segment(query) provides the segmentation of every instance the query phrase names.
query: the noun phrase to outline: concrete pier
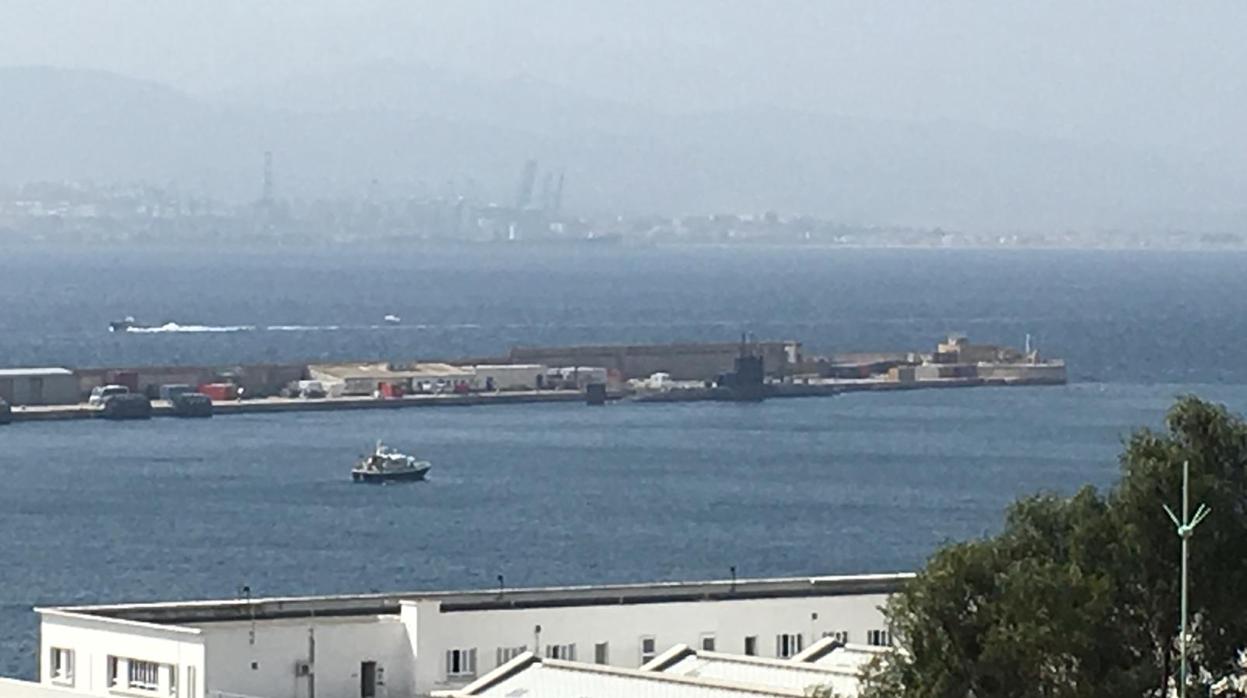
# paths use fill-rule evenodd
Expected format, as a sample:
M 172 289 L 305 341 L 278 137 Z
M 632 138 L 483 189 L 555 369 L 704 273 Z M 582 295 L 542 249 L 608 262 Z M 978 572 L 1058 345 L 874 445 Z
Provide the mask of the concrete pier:
M 828 396 L 851 392 L 1065 384 L 1067 377 L 1064 361 L 1040 359 L 1037 351 L 970 343 L 963 335 L 952 335 L 932 353 L 859 354 L 809 358 L 803 355 L 800 342 L 768 342 L 518 348 L 499 364 L 348 362 L 338 364 L 108 368 L 86 369 L 11 369 L 0 374 L 0 395 L 12 403 L 11 422 L 104 418 L 104 410 L 71 401 L 85 398 L 94 388 L 113 383 L 149 396 L 166 395 L 168 386 L 195 386 L 213 398 L 214 415 L 586 401 L 586 385 L 611 386 L 607 399 L 643 402 L 729 401 Z M 152 401 L 152 417 L 183 417 L 167 401 Z M 332 395 L 324 398 L 270 397 L 294 393 Z M 307 390 L 303 383 L 315 383 L 316 391 Z M 548 363 L 514 363 L 540 359 Z M 235 392 L 250 399 L 233 400 Z
M 234 401 L 213 402 L 215 416 L 245 414 L 357 410 L 398 409 L 421 407 L 459 407 L 493 405 L 581 402 L 586 399 L 584 392 L 571 390 L 543 390 L 461 394 L 413 395 L 392 398 L 348 397 L 312 399 L 294 398 L 268 398 Z M 975 378 L 922 379 L 903 383 L 886 379 L 847 379 L 827 380 L 811 383 L 776 383 L 769 386 L 766 399 L 826 397 L 847 393 L 1008 386 L 1061 385 L 1065 382 L 1041 378 Z M 68 405 L 15 407 L 12 412 L 12 422 L 103 419 L 102 409 L 84 404 Z M 613 392 L 608 395 L 609 400 L 627 399 L 638 402 L 694 402 L 723 400 L 713 389 L 687 388 L 650 392 Z M 153 401 L 152 417 L 177 417 L 168 401 Z
M 348 397 L 313 399 L 291 398 L 269 398 L 235 401 L 218 401 L 213 403 L 214 414 L 218 416 L 241 414 L 357 410 L 396 409 L 419 407 L 438 407 L 559 402 L 576 402 L 585 399 L 580 391 L 562 390 L 520 391 L 500 393 L 417 395 L 392 398 Z M 12 413 L 13 422 L 34 421 L 55 421 L 103 418 L 102 410 L 85 404 L 15 407 Z M 168 401 L 153 401 L 152 417 L 176 417 Z

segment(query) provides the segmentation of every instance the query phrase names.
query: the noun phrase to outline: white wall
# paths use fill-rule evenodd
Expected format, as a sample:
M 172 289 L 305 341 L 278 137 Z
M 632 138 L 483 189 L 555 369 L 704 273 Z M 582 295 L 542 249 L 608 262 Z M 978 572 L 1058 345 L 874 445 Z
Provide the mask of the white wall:
M 63 374 L 31 375 L 18 375 L 0 376 L 0 397 L 4 398 L 13 405 L 40 405 L 77 404 L 80 399 L 78 380 L 71 372 Z
M 82 695 L 70 689 L 0 677 L 0 696 L 7 698 L 76 698 Z
M 376 661 L 378 669 L 377 698 L 409 696 L 411 691 L 412 656 L 406 628 L 397 615 L 256 621 L 253 644 L 251 637 L 251 623 L 247 621 L 196 624 L 203 634 L 208 667 L 207 684 L 211 690 L 267 698 L 308 698 L 308 678 L 295 676 L 296 663 L 309 659 L 309 636 L 315 639 L 315 659 L 313 666 L 316 698 L 357 698 L 360 694 L 360 662 Z
M 777 634 L 801 634 L 805 647 L 829 631 L 848 631 L 850 642 L 865 642 L 867 630 L 887 628 L 881 609 L 888 597 L 884 594 L 863 595 L 614 605 L 549 608 L 440 612 L 440 602 L 433 600 L 404 601 L 401 616 L 415 642 L 415 688 L 418 695 L 465 685 L 467 680 L 447 680 L 444 664 L 447 649 L 477 649 L 477 677 L 496 668 L 496 649 L 523 645 L 544 657 L 546 645 L 576 643 L 576 661 L 594 662 L 595 643 L 608 642 L 609 664 L 634 668 L 641 665 L 641 637 L 653 635 L 657 654 L 680 642 L 699 648 L 703 634 L 714 634 L 717 652 L 743 653 L 745 636 L 757 636 L 758 656 L 775 657 Z M 534 628 L 541 626 L 539 638 Z
M 546 374 L 546 367 L 542 365 L 478 365 L 474 368 L 475 374 L 472 385 L 479 390 L 485 390 L 489 380 L 493 379 L 493 389 L 502 390 L 536 389 L 538 378 Z
M 107 661 L 109 655 L 171 665 L 177 669 L 177 698 L 201 698 L 204 694 L 204 641 L 197 630 L 50 611 L 43 611 L 40 633 L 40 681 L 46 685 L 53 685 L 50 663 L 50 654 L 53 647 L 73 650 L 73 684 L 65 687 L 97 695 L 111 695 L 108 684 Z
M 681 642 L 699 648 L 704 635 L 713 635 L 719 652 L 743 653 L 745 636 L 757 636 L 757 654 L 774 658 L 778 634 L 799 634 L 805 648 L 830 631 L 847 631 L 851 642 L 865 642 L 868 631 L 887 628 L 881 610 L 887 594 L 869 594 L 635 603 L 487 609 L 442 612 L 442 603 L 491 602 L 492 595 L 433 596 L 401 602 L 400 614 L 308 617 L 257 621 L 250 621 L 204 622 L 178 626 L 134 622 L 59 610 L 43 610 L 40 657 L 43 683 L 52 685 L 48 659 L 52 646 L 75 650 L 74 689 L 107 696 L 107 656 L 113 655 L 177 666 L 177 698 L 203 698 L 216 692 L 263 698 L 309 698 L 309 679 L 296 676 L 296 664 L 309 660 L 309 636 L 315 639 L 314 681 L 316 698 L 354 698 L 360 695 L 361 662 L 374 661 L 378 668 L 377 698 L 423 695 L 435 690 L 461 687 L 469 677 L 447 681 L 445 662 L 448 649 L 476 649 L 476 677 L 496 669 L 497 648 L 524 647 L 544 656 L 548 645 L 575 644 L 578 661 L 594 662 L 595 643 L 607 642 L 610 665 L 636 668 L 641 664 L 641 637 L 653 635 L 655 655 Z M 516 600 L 557 602 L 564 593 L 568 599 L 599 599 L 571 589 L 516 596 Z

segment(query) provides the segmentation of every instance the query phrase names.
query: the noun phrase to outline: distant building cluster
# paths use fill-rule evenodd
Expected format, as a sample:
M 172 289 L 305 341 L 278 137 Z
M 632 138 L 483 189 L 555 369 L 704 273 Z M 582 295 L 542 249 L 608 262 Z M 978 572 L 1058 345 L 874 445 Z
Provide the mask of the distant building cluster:
M 256 243 L 357 242 L 521 243 L 526 242 L 666 243 L 937 247 L 1237 247 L 1247 242 L 1242 235 L 1185 232 L 1063 231 L 1046 233 L 970 232 L 932 228 L 842 223 L 806 215 L 782 215 L 776 212 L 685 215 L 575 215 L 563 211 L 565 174 L 551 171 L 540 175 L 535 160 L 524 164 L 514 200 L 502 202 L 467 193 L 416 196 L 382 195 L 375 186 L 362 196 L 306 199 L 281 198 L 274 188 L 271 156 L 266 154 L 262 185 L 254 202 L 238 203 L 186 192 L 174 186 L 102 184 L 86 182 L 38 182 L 0 191 L 0 240 L 40 242 L 252 242 Z

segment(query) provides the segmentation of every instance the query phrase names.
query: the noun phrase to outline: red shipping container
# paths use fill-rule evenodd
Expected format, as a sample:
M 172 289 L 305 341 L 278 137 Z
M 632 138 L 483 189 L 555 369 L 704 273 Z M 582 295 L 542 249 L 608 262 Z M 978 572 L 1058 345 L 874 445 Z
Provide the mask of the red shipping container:
M 401 398 L 405 393 L 402 384 L 396 383 L 390 383 L 384 382 L 379 384 L 379 391 L 381 396 L 385 398 Z
M 211 384 L 201 384 L 198 388 L 199 391 L 214 401 L 223 401 L 234 400 L 237 396 L 237 388 L 234 384 L 228 383 L 213 383 Z

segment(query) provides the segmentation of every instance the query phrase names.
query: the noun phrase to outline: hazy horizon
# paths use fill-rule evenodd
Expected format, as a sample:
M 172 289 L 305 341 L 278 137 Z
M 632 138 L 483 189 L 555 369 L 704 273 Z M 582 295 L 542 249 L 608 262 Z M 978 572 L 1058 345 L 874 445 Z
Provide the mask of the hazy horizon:
M 185 145 L 186 134 L 152 146 L 109 94 L 98 95 L 118 121 L 96 126 L 99 140 L 133 143 L 101 155 L 81 176 L 177 178 L 238 197 L 230 182 L 245 174 L 252 189 L 256 152 L 282 150 L 288 193 L 348 189 L 375 178 L 408 188 L 415 181 L 476 177 L 494 197 L 507 191 L 527 156 L 570 170 L 569 205 L 597 211 L 668 211 L 785 209 L 860 221 L 976 227 L 1169 226 L 1239 229 L 1245 220 L 1247 91 L 1241 79 L 1247 48 L 1239 39 L 1247 6 L 1226 1 L 1181 7 L 1162 2 L 866 4 L 792 2 L 770 5 L 727 1 L 579 3 L 563 0 L 513 2 L 217 3 L 197 5 L 50 0 L 8 3 L 0 34 L 0 67 L 41 66 L 102 71 L 174 88 L 197 103 L 169 111 L 168 119 L 210 122 L 208 155 L 187 146 L 182 168 L 158 156 Z M 17 127 L 0 119 L 15 160 L 0 182 L 69 174 L 77 153 L 94 150 L 44 130 L 45 113 L 17 111 Z M 23 115 L 48 147 L 24 152 Z M 159 154 L 131 163 L 128 152 L 155 147 Z M 65 112 L 64 101 L 47 98 L 49 112 Z M 272 110 L 293 113 L 291 125 L 279 123 Z M 156 117 L 147 134 L 168 126 Z M 720 174 L 736 166 L 750 174 Z

